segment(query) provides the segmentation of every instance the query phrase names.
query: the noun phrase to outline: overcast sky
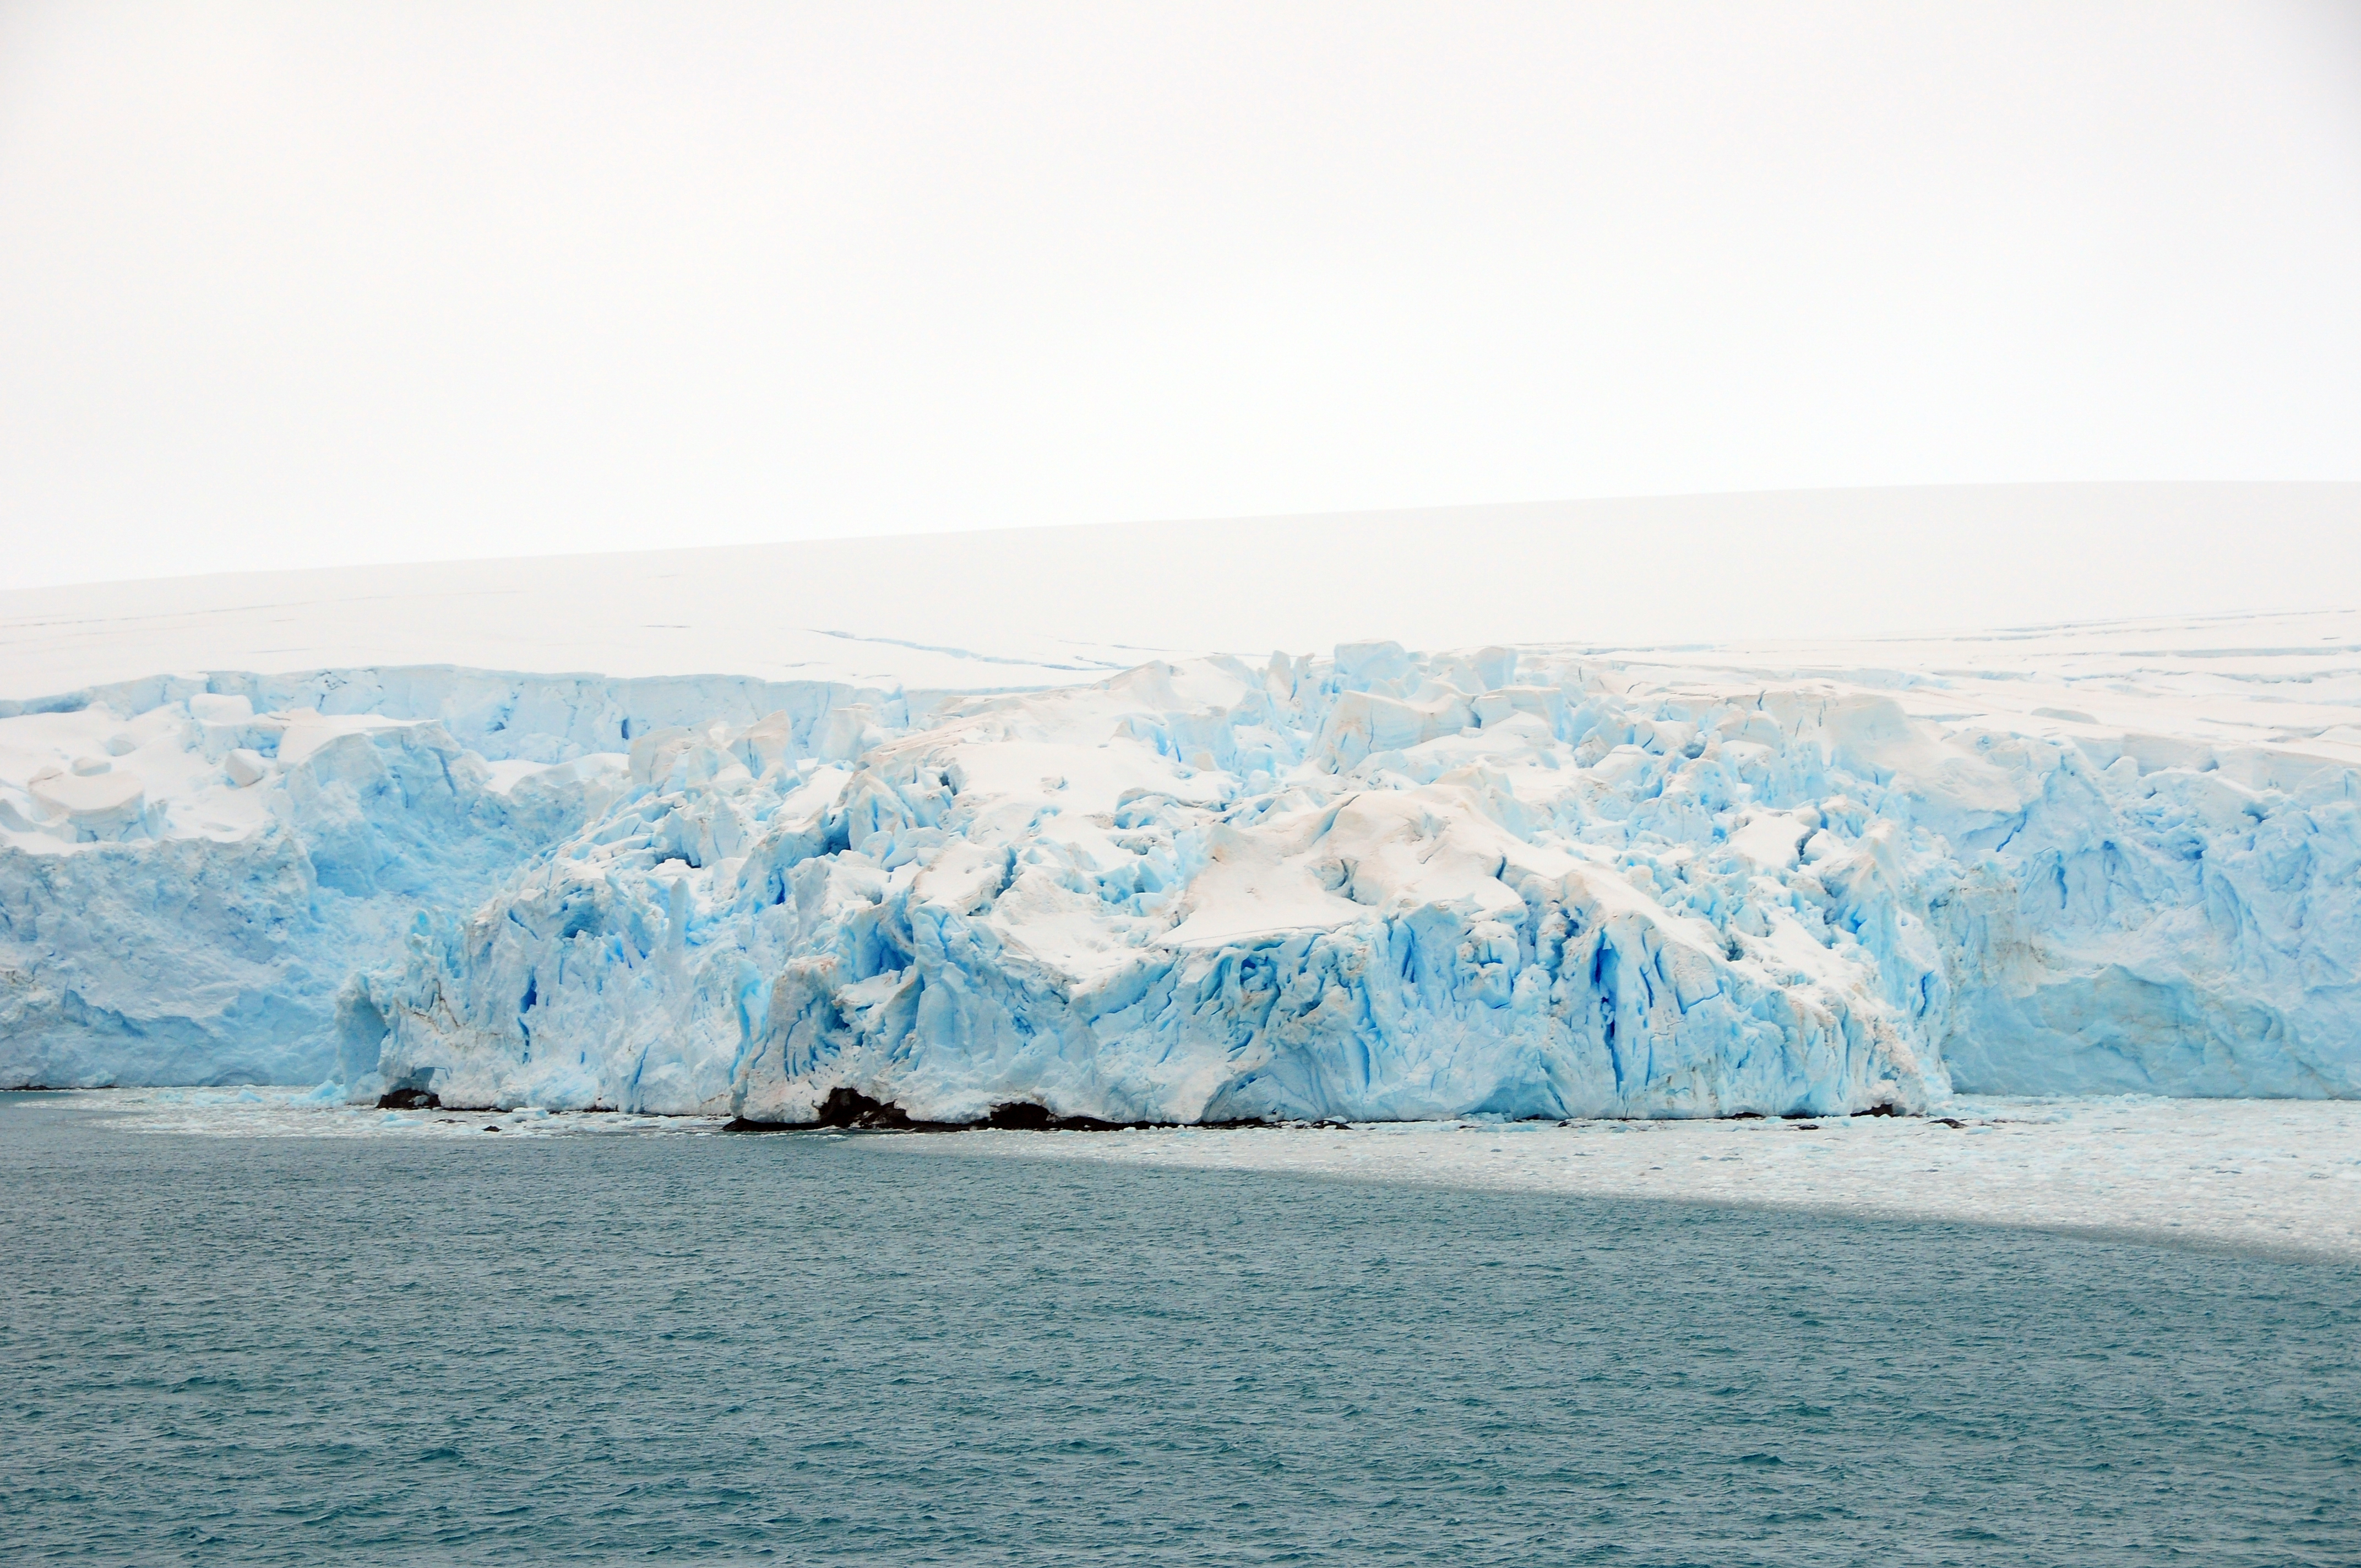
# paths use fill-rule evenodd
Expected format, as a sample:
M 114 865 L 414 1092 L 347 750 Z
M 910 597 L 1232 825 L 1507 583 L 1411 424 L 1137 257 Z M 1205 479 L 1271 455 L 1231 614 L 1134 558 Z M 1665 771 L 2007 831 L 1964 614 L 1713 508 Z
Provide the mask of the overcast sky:
M 798 538 L 906 530 L 1800 487 L 2076 479 L 2361 479 L 2361 5 L 1737 5 L 333 4 L 10 4 L 0 19 L 0 587 L 208 570 Z

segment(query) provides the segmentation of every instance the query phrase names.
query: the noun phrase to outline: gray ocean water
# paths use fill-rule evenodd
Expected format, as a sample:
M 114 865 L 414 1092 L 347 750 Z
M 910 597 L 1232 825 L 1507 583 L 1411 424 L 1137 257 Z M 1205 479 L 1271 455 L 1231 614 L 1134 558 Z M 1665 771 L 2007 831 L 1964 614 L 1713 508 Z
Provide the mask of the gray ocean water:
M 1971 1228 L 965 1156 L 885 1135 L 313 1140 L 167 1136 L 113 1130 L 50 1098 L 0 1096 L 2 1358 L 10 1375 L 0 1456 L 0 1556 L 12 1563 L 481 1563 L 555 1560 L 888 1563 L 2361 1563 L 2361 1269 Z

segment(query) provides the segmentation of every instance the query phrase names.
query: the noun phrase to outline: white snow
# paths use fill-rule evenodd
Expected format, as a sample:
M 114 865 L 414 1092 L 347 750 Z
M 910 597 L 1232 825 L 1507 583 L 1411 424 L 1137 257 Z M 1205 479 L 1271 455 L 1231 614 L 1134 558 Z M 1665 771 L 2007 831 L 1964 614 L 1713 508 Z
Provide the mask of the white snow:
M 309 710 L 256 715 L 247 699 L 199 693 L 183 704 L 160 705 L 127 718 L 102 702 L 74 712 L 26 714 L 0 719 L 0 831 L 9 846 L 34 854 L 52 854 L 102 839 L 251 837 L 267 818 L 265 796 L 243 793 L 338 737 L 397 728 L 401 721 L 368 715 L 326 718 Z M 270 755 L 236 741 L 251 737 L 270 749 Z
M 918 691 L 1003 689 L 1088 682 L 1157 656 L 1320 651 L 1369 637 L 1429 650 L 1502 643 L 1633 649 L 1711 642 L 1756 648 L 1763 663 L 1919 673 L 1969 663 L 1924 633 L 2185 611 L 2356 608 L 2361 590 L 2361 485 L 2115 485 L 1951 487 L 1653 498 L 1297 518 L 1037 529 L 587 555 L 245 574 L 0 591 L 0 699 L 36 699 L 170 674 L 368 669 L 419 665 L 629 678 L 719 675 Z M 2184 663 L 2215 635 L 2184 615 L 2110 644 Z M 2113 713 L 2055 689 L 2021 705 Z M 1818 627 L 1853 642 L 1765 643 Z M 1978 644 L 2004 671 L 2016 642 Z M 2282 641 L 2300 647 L 2308 629 L 2289 623 Z M 2042 663 L 2062 645 L 2023 650 Z

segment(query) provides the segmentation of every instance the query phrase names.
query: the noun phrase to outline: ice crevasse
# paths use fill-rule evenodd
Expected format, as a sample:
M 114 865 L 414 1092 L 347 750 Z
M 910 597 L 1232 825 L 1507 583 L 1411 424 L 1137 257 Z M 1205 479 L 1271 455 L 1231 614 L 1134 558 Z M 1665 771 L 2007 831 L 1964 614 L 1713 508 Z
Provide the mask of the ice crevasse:
M 1315 658 L 1156 662 L 1089 686 L 966 697 L 738 681 L 614 684 L 445 671 L 247 679 L 244 692 L 152 690 L 0 720 L 0 757 L 55 756 L 0 790 L 0 1073 L 18 1081 L 172 1081 L 264 1073 L 362 1099 L 411 1088 L 456 1104 L 702 1111 L 796 1124 L 853 1094 L 925 1122 L 968 1123 L 1010 1104 L 1107 1122 L 1778 1113 L 1930 1108 L 1958 1087 L 1999 1092 L 2361 1094 L 2361 794 L 2353 767 L 2312 754 L 1915 717 L 1890 694 L 1840 682 L 1645 679 L 1578 652 L 1526 649 L 1424 655 L 1374 642 Z M 130 762 L 145 795 L 93 787 Z

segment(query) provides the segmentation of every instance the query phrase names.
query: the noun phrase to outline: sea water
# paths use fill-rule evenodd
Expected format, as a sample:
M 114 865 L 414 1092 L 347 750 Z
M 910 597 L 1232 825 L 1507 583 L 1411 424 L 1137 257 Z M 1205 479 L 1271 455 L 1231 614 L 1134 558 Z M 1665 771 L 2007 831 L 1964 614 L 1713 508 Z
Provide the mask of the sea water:
M 42 1096 L 2 1096 L 0 1556 L 13 1563 L 483 1563 L 550 1560 L 891 1563 L 2320 1563 L 2361 1562 L 2361 1268 L 1963 1226 L 952 1154 L 895 1135 L 303 1139 L 139 1134 Z

